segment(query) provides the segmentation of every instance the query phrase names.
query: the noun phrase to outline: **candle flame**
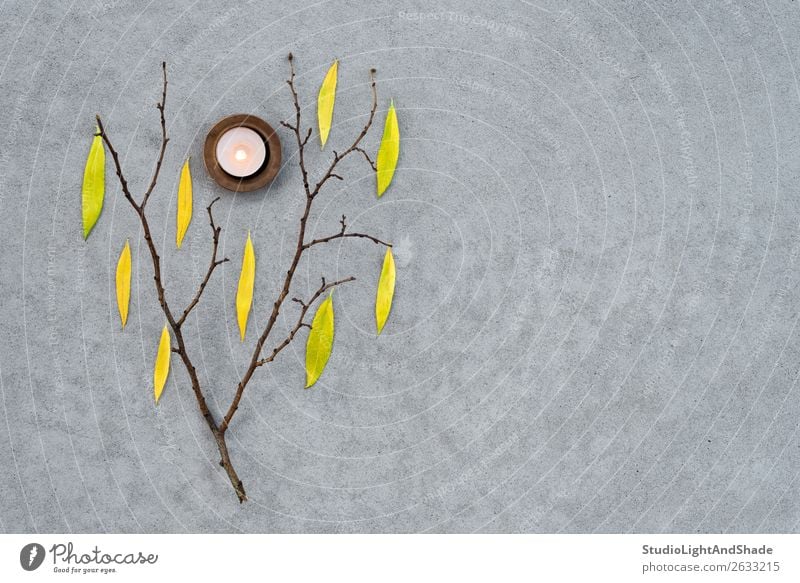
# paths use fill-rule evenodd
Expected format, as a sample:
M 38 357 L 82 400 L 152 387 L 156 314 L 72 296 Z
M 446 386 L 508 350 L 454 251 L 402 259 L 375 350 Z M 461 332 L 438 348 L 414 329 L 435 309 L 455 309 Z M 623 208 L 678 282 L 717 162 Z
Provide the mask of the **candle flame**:
M 241 161 L 245 160 L 247 158 L 247 154 L 246 150 L 240 148 L 235 151 L 235 156 L 236 160 Z

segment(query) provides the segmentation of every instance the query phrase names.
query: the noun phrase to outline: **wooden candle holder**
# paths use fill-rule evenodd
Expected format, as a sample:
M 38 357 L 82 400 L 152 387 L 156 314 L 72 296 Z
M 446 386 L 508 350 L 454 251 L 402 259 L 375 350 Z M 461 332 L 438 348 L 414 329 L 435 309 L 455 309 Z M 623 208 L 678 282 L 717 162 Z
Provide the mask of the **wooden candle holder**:
M 275 178 L 280 168 L 281 162 L 281 146 L 279 136 L 270 125 L 260 118 L 249 114 L 235 114 L 226 117 L 217 122 L 207 134 L 204 146 L 203 156 L 206 169 L 210 176 L 222 187 L 235 192 L 250 192 L 263 187 Z M 266 148 L 266 155 L 264 163 L 254 174 L 244 177 L 233 176 L 221 168 L 216 159 L 216 150 L 219 139 L 226 131 L 237 127 L 243 127 L 251 129 L 260 135 L 264 141 Z

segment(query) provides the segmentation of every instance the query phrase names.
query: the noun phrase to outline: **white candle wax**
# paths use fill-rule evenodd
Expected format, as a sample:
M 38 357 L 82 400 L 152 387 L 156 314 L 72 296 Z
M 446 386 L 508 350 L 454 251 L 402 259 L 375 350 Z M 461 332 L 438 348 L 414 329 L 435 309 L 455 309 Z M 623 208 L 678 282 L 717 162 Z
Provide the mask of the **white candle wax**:
M 236 127 L 225 132 L 218 141 L 216 149 L 216 158 L 221 168 L 227 173 L 237 177 L 246 177 L 255 173 L 263 164 L 266 157 L 266 146 L 261 136 L 254 130 L 244 127 Z

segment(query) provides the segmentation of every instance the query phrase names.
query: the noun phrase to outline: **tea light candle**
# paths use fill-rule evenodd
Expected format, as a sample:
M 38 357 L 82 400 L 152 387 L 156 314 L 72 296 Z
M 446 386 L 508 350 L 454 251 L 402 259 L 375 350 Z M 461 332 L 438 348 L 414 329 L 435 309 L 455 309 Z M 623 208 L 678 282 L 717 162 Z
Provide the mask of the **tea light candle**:
M 225 132 L 220 137 L 216 147 L 216 157 L 220 167 L 229 174 L 236 177 L 246 177 L 254 174 L 263 166 L 266 156 L 266 146 L 261 136 L 255 130 L 245 127 L 235 127 Z
M 281 144 L 277 133 L 265 120 L 251 114 L 238 113 L 224 117 L 211 127 L 206 136 L 203 149 L 203 161 L 209 175 L 219 186 L 233 192 L 251 192 L 262 188 L 276 177 L 281 167 Z

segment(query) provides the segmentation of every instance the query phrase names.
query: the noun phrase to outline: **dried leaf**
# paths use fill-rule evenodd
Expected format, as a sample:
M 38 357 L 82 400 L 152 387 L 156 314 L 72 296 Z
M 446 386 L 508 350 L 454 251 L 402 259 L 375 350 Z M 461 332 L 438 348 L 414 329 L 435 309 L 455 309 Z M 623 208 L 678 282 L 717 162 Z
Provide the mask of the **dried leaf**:
M 162 331 L 158 348 L 154 370 L 154 393 L 156 404 L 157 404 L 163 391 L 169 373 L 171 350 L 171 339 L 166 323 Z
M 395 264 L 390 246 L 386 251 L 377 289 L 375 309 L 377 333 L 380 334 L 386 322 L 390 312 L 394 292 L 396 275 Z
M 184 163 L 181 173 L 177 198 L 176 244 L 179 250 L 190 223 L 192 216 L 192 182 L 189 164 L 189 158 Z
M 105 165 L 105 155 L 103 142 L 98 129 L 94 136 L 85 167 L 82 189 L 82 218 L 84 239 L 87 239 L 98 219 L 102 210 L 104 197 L 105 179 L 104 173 Z
M 381 197 L 391 183 L 396 167 L 399 155 L 400 139 L 400 135 L 396 112 L 394 105 L 392 100 L 386 118 L 384 130 L 376 161 L 377 173 L 376 171 L 377 183 L 377 196 Z
M 117 303 L 123 330 L 126 324 L 128 315 L 130 295 L 131 267 L 131 255 L 129 243 L 127 240 L 121 252 L 118 261 L 116 271 L 116 289 Z
M 320 305 L 315 314 L 307 341 L 306 354 L 306 368 L 307 378 L 305 388 L 309 388 L 316 383 L 323 371 L 331 354 L 334 332 L 334 313 L 331 293 Z
M 338 60 L 335 60 L 329 69 L 321 86 L 318 96 L 318 121 L 321 144 L 323 149 L 328 137 L 331 127 L 336 91 L 338 71 Z
M 248 237 L 246 241 L 244 251 L 237 293 L 236 304 L 238 325 L 240 330 L 241 340 L 244 341 L 247 322 L 252 302 L 253 294 L 255 271 L 255 258 L 254 251 L 249 231 Z

